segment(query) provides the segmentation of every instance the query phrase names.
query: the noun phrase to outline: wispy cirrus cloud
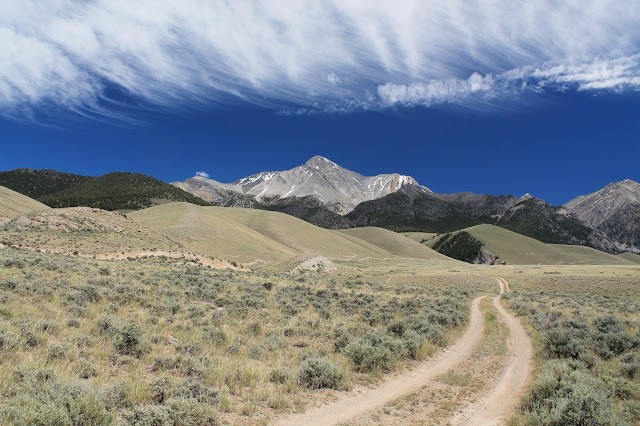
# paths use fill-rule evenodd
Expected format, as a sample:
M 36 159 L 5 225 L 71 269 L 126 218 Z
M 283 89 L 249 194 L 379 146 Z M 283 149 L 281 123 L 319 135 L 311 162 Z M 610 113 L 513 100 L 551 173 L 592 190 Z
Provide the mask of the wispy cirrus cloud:
M 374 0 L 328 0 L 303 2 L 282 0 L 229 1 L 203 0 L 140 0 L 133 2 L 122 0 L 57 0 L 51 2 L 0 0 L 0 115 L 22 117 L 54 109 L 86 115 L 120 115 L 123 107 L 151 106 L 161 108 L 218 105 L 241 101 L 279 110 L 342 111 L 364 108 L 384 108 L 395 105 L 427 105 L 508 99 L 525 91 L 592 90 L 639 90 L 640 4 L 637 0 L 515 0 L 510 2 L 447 0 L 378 1 Z
M 600 90 L 613 90 L 617 91 L 630 90 L 640 91 L 640 53 L 636 55 L 612 59 L 596 59 L 591 62 L 579 64 L 545 63 L 538 67 L 528 65 L 509 70 L 503 73 L 482 75 L 474 73 L 467 79 L 434 80 L 409 84 L 400 84 L 388 83 L 378 86 L 379 99 L 382 105 L 401 105 L 410 106 L 417 105 L 430 106 L 445 103 L 463 103 L 472 99 L 477 100 L 491 101 L 511 98 L 526 93 L 573 90 L 577 91 Z
M 195 174 L 195 175 L 200 177 L 209 178 L 210 176 L 207 172 L 201 171 L 197 171 Z

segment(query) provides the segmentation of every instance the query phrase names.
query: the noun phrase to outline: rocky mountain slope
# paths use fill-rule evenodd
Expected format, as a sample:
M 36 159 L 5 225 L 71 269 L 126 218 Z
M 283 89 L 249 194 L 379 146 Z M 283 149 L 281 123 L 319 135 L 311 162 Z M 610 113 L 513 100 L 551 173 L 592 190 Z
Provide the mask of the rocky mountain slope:
M 357 226 L 377 226 L 397 230 L 419 230 L 429 232 L 449 232 L 482 223 L 493 223 L 510 207 L 516 204 L 520 199 L 514 196 L 508 195 L 495 196 L 491 195 L 466 193 L 440 194 L 418 192 L 409 187 L 402 189 L 395 193 L 379 199 L 362 203 L 346 216 Z
M 564 208 L 581 219 L 585 225 L 602 232 L 614 242 L 617 250 L 624 251 L 640 252 L 640 183 L 627 179 L 622 181 L 611 183 L 600 190 L 591 194 L 579 196 L 565 204 Z
M 567 244 L 589 246 L 608 252 L 616 252 L 615 246 L 611 240 L 603 233 L 586 225 L 575 215 L 558 206 L 553 206 L 537 198 L 530 197 L 520 201 L 505 211 L 494 224 L 513 231 L 536 239 L 542 242 L 554 244 Z
M 341 214 L 348 213 L 361 202 L 379 198 L 397 191 L 406 186 L 411 186 L 425 193 L 432 192 L 427 188 L 420 185 L 411 177 L 398 174 L 384 174 L 368 177 L 344 168 L 322 156 L 315 156 L 303 165 L 285 171 L 263 172 L 240 179 L 230 184 L 221 183 L 207 178 L 197 176 L 182 182 L 174 182 L 173 185 L 217 205 L 228 205 L 230 198 L 239 207 L 254 200 L 260 202 L 266 199 L 314 196 L 332 211 Z M 239 197 L 233 194 L 241 194 L 247 197 Z
M 378 226 L 400 231 L 421 231 L 443 233 L 451 232 L 478 224 L 494 224 L 548 243 L 561 243 L 591 246 L 609 252 L 615 251 L 615 245 L 606 235 L 583 224 L 578 217 L 560 207 L 552 206 L 542 200 L 527 195 L 520 197 L 509 195 L 496 196 L 484 194 L 461 193 L 443 194 L 428 193 L 430 194 L 417 193 L 409 187 L 382 198 L 362 203 L 347 215 L 355 226 Z

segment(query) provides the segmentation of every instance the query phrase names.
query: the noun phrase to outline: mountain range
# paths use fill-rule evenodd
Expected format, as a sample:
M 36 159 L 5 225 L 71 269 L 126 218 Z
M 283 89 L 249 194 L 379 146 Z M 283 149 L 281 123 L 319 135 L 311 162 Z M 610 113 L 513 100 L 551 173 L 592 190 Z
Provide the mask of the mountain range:
M 553 206 L 528 194 L 523 196 L 476 194 L 466 192 L 446 194 L 435 193 L 411 177 L 396 173 L 367 177 L 346 169 L 321 156 L 315 156 L 304 164 L 289 170 L 257 173 L 228 184 L 198 176 L 172 184 L 215 205 L 248 207 L 285 212 L 323 227 L 336 228 L 375 226 L 401 231 L 450 232 L 478 224 L 493 224 L 548 243 L 560 243 L 590 246 L 607 252 L 640 251 L 639 212 L 640 185 L 630 180 L 611 184 L 594 194 L 579 197 L 563 206 Z M 603 200 L 596 203 L 597 196 Z
M 528 194 L 523 196 L 479 194 L 465 192 L 446 194 L 435 193 L 411 177 L 397 173 L 382 174 L 368 177 L 344 168 L 324 157 L 315 156 L 304 164 L 289 170 L 262 172 L 226 184 L 200 176 L 169 184 L 148 176 L 134 173 L 112 173 L 99 177 L 89 177 L 48 170 L 19 169 L 0 173 L 0 184 L 52 207 L 90 206 L 113 210 L 135 210 L 172 201 L 184 201 L 196 204 L 229 207 L 244 207 L 282 212 L 294 216 L 321 227 L 335 229 L 374 226 L 400 231 L 414 231 L 446 233 L 481 224 L 492 224 L 544 242 L 590 246 L 609 253 L 640 252 L 640 184 L 629 180 L 613 183 L 594 193 L 577 197 L 563 206 L 554 206 Z

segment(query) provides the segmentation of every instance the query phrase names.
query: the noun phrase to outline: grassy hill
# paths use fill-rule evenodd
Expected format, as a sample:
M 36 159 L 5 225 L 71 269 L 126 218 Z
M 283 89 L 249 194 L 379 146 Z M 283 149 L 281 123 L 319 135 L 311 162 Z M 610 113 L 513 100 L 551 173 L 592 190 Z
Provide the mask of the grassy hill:
M 430 260 L 451 260 L 451 259 L 425 246 L 402 235 L 386 229 L 374 227 L 365 227 L 361 228 L 353 228 L 338 231 L 341 233 L 355 237 L 368 242 L 388 252 L 401 257 L 416 258 Z
M 630 262 L 637 264 L 640 264 L 640 254 L 630 253 L 626 252 L 628 253 L 622 253 L 616 256 Z
M 307 255 L 319 255 L 331 258 L 346 258 L 391 257 L 390 253 L 365 241 L 350 239 L 340 233 L 317 227 L 302 220 L 283 213 L 259 210 L 237 208 L 207 207 L 211 210 L 266 237 L 287 247 L 298 254 Z
M 587 247 L 555 244 L 547 244 L 503 228 L 491 225 L 484 224 L 471 227 L 464 230 L 483 243 L 485 248 L 509 264 L 545 264 L 549 265 L 562 264 L 630 264 L 628 260 Z
M 59 192 L 92 179 L 91 177 L 68 173 L 58 171 L 49 169 L 40 170 L 30 169 L 14 169 L 16 170 L 0 172 L 0 185 L 13 190 L 29 197 L 36 199 L 43 196 Z
M 184 251 L 182 247 L 162 234 L 141 226 L 120 213 L 85 207 L 77 207 L 58 209 L 52 209 L 42 205 L 45 208 L 29 213 L 25 213 L 19 218 L 15 218 L 0 227 L 1 242 L 5 245 L 22 249 L 99 258 L 106 255 L 125 255 L 123 257 L 136 256 L 132 253 L 163 251 Z
M 226 217 L 211 207 L 202 207 L 187 203 L 170 203 L 153 207 L 128 214 L 135 222 L 156 230 L 166 235 L 185 246 L 214 257 L 243 262 L 259 261 L 269 262 L 276 261 L 296 255 L 295 251 L 237 222 Z
M 427 245 L 428 247 L 432 247 L 438 239 L 437 237 L 441 234 L 436 233 L 420 232 L 405 232 L 401 234 L 419 243 Z
M 10 218 L 46 209 L 50 208 L 49 207 L 33 199 L 7 188 L 0 186 L 0 215 Z
M 137 173 L 115 172 L 94 178 L 90 178 L 61 191 L 41 196 L 39 200 L 52 207 L 64 207 L 83 206 L 94 207 L 109 210 L 137 210 L 155 205 L 171 202 L 187 202 L 199 205 L 209 205 L 204 200 L 171 185 L 149 176 Z

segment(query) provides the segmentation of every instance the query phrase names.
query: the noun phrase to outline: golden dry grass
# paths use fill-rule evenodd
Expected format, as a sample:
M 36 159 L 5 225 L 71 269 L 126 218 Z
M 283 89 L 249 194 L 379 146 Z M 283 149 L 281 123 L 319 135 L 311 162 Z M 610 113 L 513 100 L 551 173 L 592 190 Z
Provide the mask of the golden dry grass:
M 35 200 L 4 187 L 0 186 L 0 216 L 5 216 L 9 218 L 13 218 L 22 215 L 42 210 L 49 209 L 49 207 Z
M 547 244 L 526 236 L 492 225 L 483 224 L 464 229 L 484 244 L 486 248 L 508 264 L 546 264 L 550 265 L 561 264 L 588 265 L 627 264 L 632 263 L 624 259 L 588 247 L 553 244 Z
M 368 242 L 384 250 L 397 256 L 411 258 L 418 258 L 428 260 L 450 260 L 449 258 L 415 241 L 400 234 L 386 229 L 375 227 L 363 227 L 361 228 L 356 228 L 340 230 L 340 232 L 360 239 Z

